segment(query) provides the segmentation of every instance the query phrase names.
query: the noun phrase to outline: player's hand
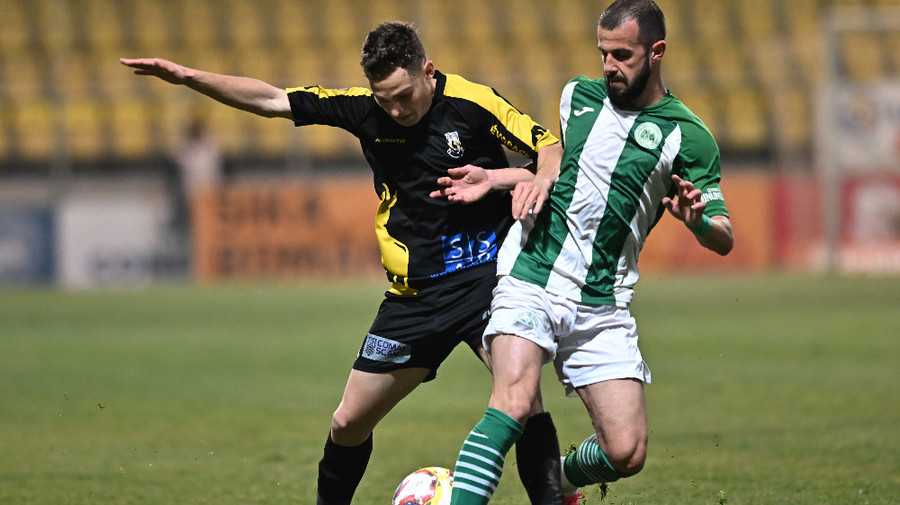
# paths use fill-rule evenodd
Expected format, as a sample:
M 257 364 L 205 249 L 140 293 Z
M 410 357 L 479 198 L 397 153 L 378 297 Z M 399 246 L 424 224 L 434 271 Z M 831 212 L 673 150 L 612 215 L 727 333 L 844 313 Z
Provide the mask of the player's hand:
M 467 165 L 462 167 L 452 168 L 447 171 L 448 175 L 440 178 L 436 181 L 441 188 L 430 193 L 431 198 L 446 198 L 449 202 L 468 204 L 481 199 L 493 189 L 493 185 L 491 181 L 487 170 L 473 165 Z
M 512 210 L 512 215 L 515 219 L 522 220 L 527 218 L 531 215 L 536 215 L 542 210 L 544 203 L 547 199 L 553 186 L 553 181 L 539 177 L 535 177 L 535 179 L 518 183 L 513 193 Z
M 695 189 L 692 182 L 681 179 L 681 178 L 673 174 L 672 179 L 676 185 L 676 195 L 672 198 L 667 197 L 663 198 L 662 202 L 673 216 L 691 226 L 699 226 L 706 204 L 701 198 L 702 193 L 700 189 Z
M 159 58 L 145 58 L 133 59 L 121 58 L 120 61 L 123 65 L 134 68 L 134 75 L 144 75 L 155 76 L 167 82 L 174 84 L 183 84 L 187 78 L 188 70 L 186 67 L 177 64 L 170 61 Z

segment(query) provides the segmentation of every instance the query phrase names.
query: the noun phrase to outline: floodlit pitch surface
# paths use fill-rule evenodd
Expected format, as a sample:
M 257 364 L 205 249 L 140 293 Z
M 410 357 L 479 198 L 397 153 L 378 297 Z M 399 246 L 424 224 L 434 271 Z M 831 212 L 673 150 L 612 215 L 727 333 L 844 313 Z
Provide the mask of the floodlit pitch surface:
M 0 504 L 292 504 L 313 502 L 318 458 L 349 367 L 386 285 L 372 281 L 360 284 L 182 287 L 74 292 L 40 289 L 0 290 Z M 651 428 L 649 463 L 639 476 L 612 484 L 606 504 L 887 504 L 900 502 L 900 281 L 896 278 L 773 276 L 644 278 L 633 307 L 655 383 L 647 388 Z M 361 505 L 386 505 L 400 479 L 416 468 L 434 465 L 452 467 L 460 443 L 485 408 L 489 390 L 488 375 L 467 351 L 460 349 L 441 370 L 437 380 L 419 389 L 385 420 L 376 434 L 374 455 L 354 503 Z M 564 399 L 549 367 L 545 369 L 544 392 L 564 448 L 587 437 L 589 424 L 578 399 Z M 511 455 L 493 504 L 526 504 Z M 585 490 L 590 504 L 600 503 L 596 489 Z

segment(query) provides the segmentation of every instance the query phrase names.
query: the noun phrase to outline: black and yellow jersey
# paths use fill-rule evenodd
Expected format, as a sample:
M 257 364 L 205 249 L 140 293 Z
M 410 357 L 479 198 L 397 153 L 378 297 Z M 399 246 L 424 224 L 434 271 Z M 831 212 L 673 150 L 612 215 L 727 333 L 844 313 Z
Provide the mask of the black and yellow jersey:
M 499 246 L 512 222 L 510 195 L 505 192 L 493 192 L 480 201 L 467 206 L 429 197 L 430 193 L 438 188 L 437 179 L 446 175 L 447 169 L 470 164 L 490 169 L 510 166 L 504 147 L 534 159 L 539 148 L 558 142 L 557 138 L 514 107 L 489 87 L 470 82 L 458 76 L 435 72 L 436 87 L 430 111 L 415 125 L 408 127 L 398 124 L 376 102 L 370 90 L 364 88 L 328 89 L 317 86 L 287 89 L 295 125 L 323 124 L 347 130 L 358 138 L 366 159 L 373 171 L 375 189 L 380 198 L 375 223 L 383 264 L 396 294 L 411 294 L 448 276 L 459 277 L 481 265 L 494 267 Z

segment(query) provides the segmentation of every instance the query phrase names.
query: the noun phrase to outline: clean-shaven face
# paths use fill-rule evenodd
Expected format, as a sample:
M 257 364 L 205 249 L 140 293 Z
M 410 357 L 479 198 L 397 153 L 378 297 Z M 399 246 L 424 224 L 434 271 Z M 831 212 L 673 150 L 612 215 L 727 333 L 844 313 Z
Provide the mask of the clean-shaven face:
M 418 123 L 428 112 L 432 102 L 435 86 L 433 76 L 434 71 L 431 62 L 426 62 L 425 68 L 418 72 L 411 72 L 402 68 L 397 69 L 387 77 L 378 81 L 369 81 L 376 102 L 399 124 L 403 126 L 412 126 Z

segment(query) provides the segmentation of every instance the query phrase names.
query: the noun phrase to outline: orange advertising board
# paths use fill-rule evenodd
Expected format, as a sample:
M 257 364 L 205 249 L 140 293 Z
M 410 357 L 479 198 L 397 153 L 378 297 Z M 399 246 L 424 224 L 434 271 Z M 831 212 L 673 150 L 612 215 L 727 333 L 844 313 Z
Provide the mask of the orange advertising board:
M 663 273 L 687 270 L 693 272 L 733 270 L 746 271 L 760 271 L 771 267 L 775 258 L 776 242 L 773 196 L 774 182 L 764 173 L 730 173 L 723 177 L 721 186 L 735 235 L 735 246 L 728 256 L 722 257 L 698 244 L 685 225 L 667 214 L 660 221 L 649 236 L 640 257 L 639 266 L 642 273 Z
M 332 178 L 308 182 L 248 182 L 231 184 L 220 190 L 198 196 L 193 203 L 193 273 L 199 280 L 208 281 L 220 279 L 290 279 L 331 276 L 376 275 L 383 272 L 374 229 L 375 210 L 379 201 L 370 183 L 360 178 Z
M 369 181 L 365 177 L 316 179 L 311 182 L 280 182 L 266 181 L 233 183 L 218 191 L 200 195 L 193 203 L 193 264 L 195 277 L 202 281 L 271 279 L 292 280 L 305 278 L 374 276 L 383 275 L 374 227 L 375 211 L 379 201 Z M 763 270 L 773 265 L 776 241 L 772 200 L 773 184 L 764 174 L 736 174 L 728 176 L 722 186 L 736 235 L 735 249 L 727 257 L 720 257 L 698 245 L 685 226 L 667 214 L 653 230 L 641 255 L 640 266 L 642 273 L 665 273 L 683 271 Z

